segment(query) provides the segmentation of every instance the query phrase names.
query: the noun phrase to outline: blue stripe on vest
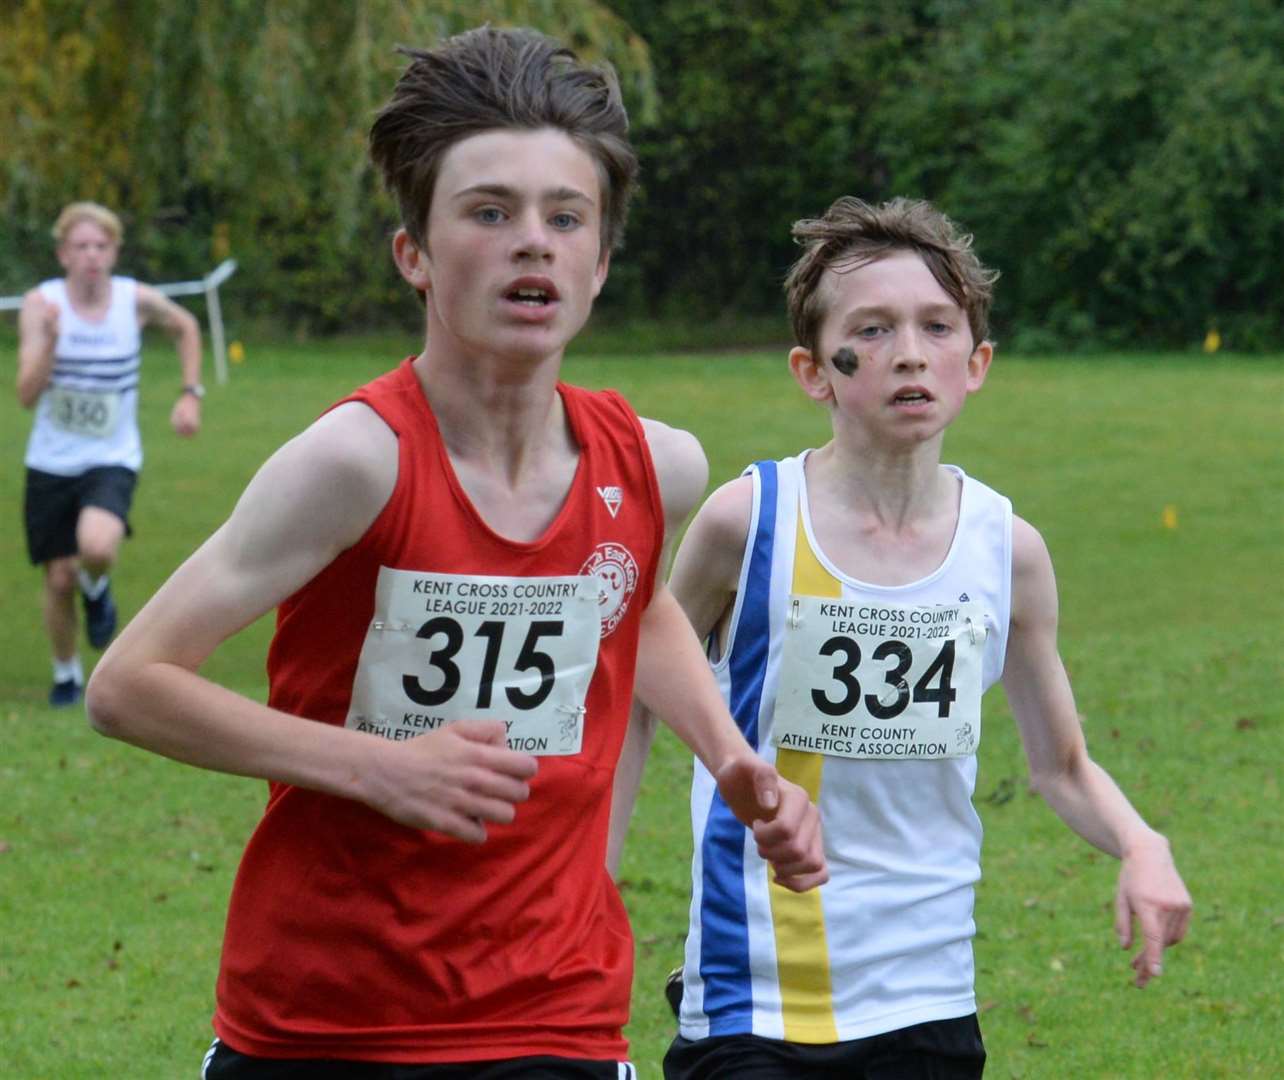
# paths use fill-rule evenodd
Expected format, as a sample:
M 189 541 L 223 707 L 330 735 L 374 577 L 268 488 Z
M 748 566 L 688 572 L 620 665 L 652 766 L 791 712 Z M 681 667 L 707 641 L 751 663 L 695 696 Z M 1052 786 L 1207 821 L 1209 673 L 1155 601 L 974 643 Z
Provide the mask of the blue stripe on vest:
M 702 844 L 704 878 L 701 908 L 702 935 L 700 969 L 704 985 L 704 1011 L 710 1022 L 709 1034 L 714 1036 L 750 1030 L 753 1004 L 749 975 L 747 906 L 744 884 L 744 829 L 715 789 Z M 768 604 L 777 497 L 776 462 L 756 463 L 760 484 L 758 521 L 740 608 L 740 619 L 729 661 L 731 712 L 748 742 L 756 751 L 758 742 L 758 717 L 769 645 Z

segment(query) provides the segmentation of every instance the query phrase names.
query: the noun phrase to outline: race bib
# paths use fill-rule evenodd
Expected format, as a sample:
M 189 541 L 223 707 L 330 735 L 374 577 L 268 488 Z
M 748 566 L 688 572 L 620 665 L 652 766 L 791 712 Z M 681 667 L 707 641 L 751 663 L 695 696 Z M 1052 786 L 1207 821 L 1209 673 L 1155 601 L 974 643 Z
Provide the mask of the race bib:
M 534 578 L 422 573 L 381 567 L 377 581 L 375 610 L 360 657 L 346 727 L 397 740 L 412 738 L 464 718 L 497 719 L 506 723 L 509 747 L 536 755 L 571 755 L 581 750 L 587 690 L 596 665 L 600 637 L 599 582 L 592 575 Z
M 68 433 L 98 438 L 106 438 L 115 431 L 120 408 L 121 395 L 117 392 L 106 392 L 72 389 L 64 387 L 51 387 L 47 392 L 49 404 L 48 415 L 56 427 Z
M 783 645 L 772 740 L 775 746 L 859 759 L 932 759 L 973 755 L 979 743 L 983 648 L 987 633 L 981 606 L 972 602 L 930 607 L 918 607 L 791 595 Z

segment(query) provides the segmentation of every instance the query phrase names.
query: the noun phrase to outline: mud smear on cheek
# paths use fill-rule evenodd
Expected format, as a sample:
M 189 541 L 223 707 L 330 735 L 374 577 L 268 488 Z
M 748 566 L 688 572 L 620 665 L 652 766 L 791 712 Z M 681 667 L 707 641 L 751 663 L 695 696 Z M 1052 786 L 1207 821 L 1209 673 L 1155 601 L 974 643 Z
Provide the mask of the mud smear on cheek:
M 850 347 L 845 346 L 838 349 L 831 358 L 831 364 L 840 374 L 850 377 L 857 371 L 859 364 L 859 358 Z

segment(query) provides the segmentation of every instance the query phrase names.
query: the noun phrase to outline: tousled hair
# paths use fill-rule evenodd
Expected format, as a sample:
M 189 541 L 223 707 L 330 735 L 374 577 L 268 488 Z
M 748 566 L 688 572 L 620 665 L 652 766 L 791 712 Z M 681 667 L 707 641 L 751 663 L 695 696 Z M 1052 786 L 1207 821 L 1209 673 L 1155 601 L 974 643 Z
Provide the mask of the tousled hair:
M 82 221 L 88 220 L 97 225 L 109 234 L 117 247 L 122 243 L 124 230 L 120 218 L 111 210 L 97 203 L 89 201 L 78 201 L 67 205 L 62 210 L 50 231 L 57 245 L 62 244 L 73 227 Z
M 595 161 L 601 179 L 603 252 L 619 247 L 639 164 L 628 138 L 628 119 L 614 71 L 608 64 L 586 65 L 557 41 L 529 29 L 500 29 L 484 26 L 448 38 L 432 49 L 401 48 L 411 61 L 372 126 L 369 138 L 370 156 L 397 201 L 403 226 L 419 248 L 426 248 L 426 222 L 440 166 L 446 152 L 462 139 L 491 130 L 553 128 L 564 132 L 582 146 Z
M 791 234 L 804 251 L 789 270 L 784 284 L 788 309 L 797 343 L 815 352 L 827 304 L 822 285 L 826 270 L 845 273 L 900 250 L 918 254 L 942 288 L 966 314 L 975 345 L 989 338 L 989 313 L 998 272 L 984 267 L 972 248 L 972 236 L 961 231 L 950 219 L 926 201 L 896 198 L 881 204 L 871 204 L 849 195 L 837 199 L 820 219 L 803 219 L 795 223 Z

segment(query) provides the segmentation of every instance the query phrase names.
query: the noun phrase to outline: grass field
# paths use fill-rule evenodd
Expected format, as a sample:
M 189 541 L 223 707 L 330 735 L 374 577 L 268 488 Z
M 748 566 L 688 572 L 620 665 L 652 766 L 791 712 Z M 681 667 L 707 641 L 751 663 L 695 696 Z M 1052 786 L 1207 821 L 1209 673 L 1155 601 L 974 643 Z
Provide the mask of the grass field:
M 988 837 L 977 907 L 978 991 L 993 1077 L 1276 1077 L 1284 1074 L 1284 912 L 1280 796 L 1284 510 L 1281 460 L 1284 387 L 1280 358 L 1178 356 L 1018 359 L 1003 356 L 947 441 L 946 457 L 1007 494 L 1048 539 L 1062 590 L 1062 645 L 1091 749 L 1149 819 L 1168 834 L 1197 905 L 1189 939 L 1169 956 L 1164 977 L 1139 993 L 1110 930 L 1115 863 L 1076 838 L 1027 790 L 1021 751 L 1000 690 L 988 697 L 977 799 Z M 113 1076 L 135 1079 L 194 1077 L 205 1045 L 226 899 L 241 847 L 262 806 L 263 784 L 188 769 L 90 734 L 81 711 L 47 710 L 48 655 L 38 622 L 39 578 L 26 564 L 20 529 L 21 458 L 29 420 L 6 391 L 0 408 L 0 504 L 10 508 L 0 550 L 0 998 L 0 1073 L 18 1080 Z M 228 387 L 211 387 L 201 438 L 183 444 L 165 426 L 178 374 L 166 349 L 150 349 L 145 366 L 144 436 L 149 456 L 116 589 L 127 616 L 226 515 L 259 462 L 340 393 L 389 367 L 402 346 L 335 343 L 250 350 Z M 790 385 L 781 354 L 572 358 L 566 368 L 572 382 L 622 388 L 641 411 L 697 432 L 719 483 L 755 457 L 778 456 L 825 440 L 827 420 Z M 634 920 L 638 960 L 631 1039 L 642 1077 L 653 1078 L 673 1027 L 660 993 L 664 973 L 680 959 L 688 891 L 687 756 L 667 734 L 657 744 L 630 839 L 622 887 Z M 211 677 L 261 698 L 267 619 L 221 647 L 205 668 Z

